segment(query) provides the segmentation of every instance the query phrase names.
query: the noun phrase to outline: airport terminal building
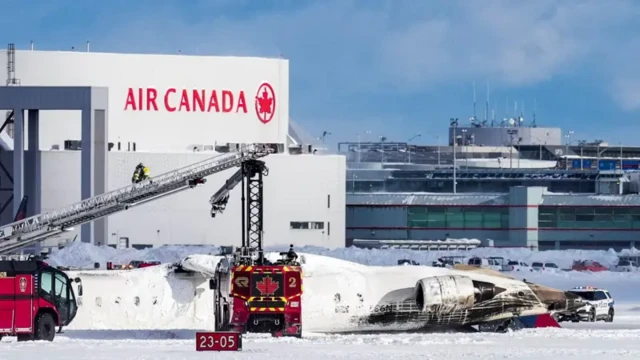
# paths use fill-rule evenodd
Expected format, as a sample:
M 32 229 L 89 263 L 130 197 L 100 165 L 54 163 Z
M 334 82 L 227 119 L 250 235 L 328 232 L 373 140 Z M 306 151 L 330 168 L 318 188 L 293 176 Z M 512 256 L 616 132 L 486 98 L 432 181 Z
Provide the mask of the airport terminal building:
M 466 134 L 457 137 L 448 144 L 423 146 L 404 143 L 374 142 L 342 143 L 340 152 L 347 156 L 348 166 L 346 181 L 347 227 L 347 244 L 363 247 L 378 248 L 382 247 L 417 248 L 426 240 L 463 239 L 478 239 L 485 245 L 500 247 L 527 247 L 540 250 L 557 249 L 622 249 L 635 247 L 640 234 L 640 205 L 638 165 L 640 161 L 640 148 L 613 146 L 602 143 L 573 145 L 561 143 L 562 133 L 559 129 L 500 127 L 479 129 L 471 127 L 463 131 L 459 128 L 450 129 L 450 134 Z M 519 145 L 501 142 L 518 131 L 526 135 Z M 535 143 L 536 135 L 547 133 L 546 144 Z M 479 143 L 470 134 L 478 134 L 477 138 L 489 143 Z
M 467 194 L 463 195 L 401 194 L 347 194 L 347 236 L 351 239 L 372 240 L 383 240 L 379 245 L 374 242 L 360 242 L 373 247 L 384 244 L 384 240 L 411 240 L 460 239 L 464 238 L 486 240 L 491 239 L 495 247 L 528 247 L 539 250 L 584 248 L 589 249 L 621 249 L 635 247 L 640 231 L 640 195 L 625 195 L 614 197 L 607 195 L 569 195 L 548 193 L 545 187 L 529 187 L 520 186 L 511 188 L 508 194 Z

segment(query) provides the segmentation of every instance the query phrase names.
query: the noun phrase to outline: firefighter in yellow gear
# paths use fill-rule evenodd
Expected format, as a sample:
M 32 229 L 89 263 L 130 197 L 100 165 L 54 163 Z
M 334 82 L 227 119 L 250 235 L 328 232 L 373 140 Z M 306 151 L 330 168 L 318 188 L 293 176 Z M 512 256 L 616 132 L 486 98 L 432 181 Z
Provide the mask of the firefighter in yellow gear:
M 138 183 L 145 180 L 150 178 L 150 172 L 149 168 L 145 166 L 141 163 L 139 163 L 136 167 L 134 171 L 132 179 L 132 183 Z

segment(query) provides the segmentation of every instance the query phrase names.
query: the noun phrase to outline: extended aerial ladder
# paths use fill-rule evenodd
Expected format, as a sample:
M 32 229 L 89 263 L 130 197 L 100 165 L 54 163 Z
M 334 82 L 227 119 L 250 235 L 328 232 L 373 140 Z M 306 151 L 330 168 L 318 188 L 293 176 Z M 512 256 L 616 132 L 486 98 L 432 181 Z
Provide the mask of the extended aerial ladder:
M 90 198 L 56 211 L 37 215 L 18 221 L 0 227 L 0 254 L 5 254 L 58 235 L 72 227 L 87 223 L 128 209 L 146 203 L 204 184 L 206 177 L 268 155 L 275 152 L 274 148 L 267 144 L 240 145 L 236 152 L 219 155 L 201 162 L 148 179 L 138 183 Z
M 242 193 L 241 197 L 242 205 L 242 244 L 237 262 L 239 264 L 264 265 L 263 246 L 263 177 L 268 175 L 268 169 L 263 161 L 252 159 L 242 161 L 242 165 L 210 199 L 211 209 L 211 216 L 214 217 L 224 211 L 228 202 L 230 193 L 237 185 L 242 184 Z

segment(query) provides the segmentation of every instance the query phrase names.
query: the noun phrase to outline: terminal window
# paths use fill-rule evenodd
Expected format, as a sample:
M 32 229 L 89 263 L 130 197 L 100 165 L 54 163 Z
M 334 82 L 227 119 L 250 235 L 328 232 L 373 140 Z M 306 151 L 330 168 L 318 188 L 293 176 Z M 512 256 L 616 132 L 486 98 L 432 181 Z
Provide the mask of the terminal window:
M 539 209 L 539 228 L 570 229 L 640 229 L 640 207 L 596 207 L 542 206 Z
M 450 207 L 417 206 L 408 208 L 407 225 L 410 228 L 429 228 L 452 229 L 501 229 L 509 227 L 509 209 L 505 207 L 488 206 L 480 207 L 448 206 Z
M 308 221 L 304 222 L 290 222 L 290 229 L 303 230 L 323 230 L 324 228 L 324 222 L 315 222 Z

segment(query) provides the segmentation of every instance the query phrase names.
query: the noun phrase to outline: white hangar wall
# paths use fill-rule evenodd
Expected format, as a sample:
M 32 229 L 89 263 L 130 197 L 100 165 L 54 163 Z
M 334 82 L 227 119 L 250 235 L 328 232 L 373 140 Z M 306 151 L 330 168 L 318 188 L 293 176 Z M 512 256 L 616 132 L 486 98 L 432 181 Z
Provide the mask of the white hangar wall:
M 15 57 L 16 76 L 23 86 L 88 86 L 109 87 L 108 126 L 109 142 L 136 142 L 137 150 L 174 151 L 189 149 L 191 144 L 242 143 L 258 142 L 267 143 L 286 143 L 289 121 L 289 62 L 284 59 L 174 55 L 126 54 L 61 51 L 40 51 L 18 50 Z M 53 144 L 63 146 L 64 139 L 81 139 L 79 111 L 49 111 L 40 113 L 40 149 L 49 150 Z M 1 56 L 0 65 L 6 69 L 7 56 Z M 6 72 L 0 72 L 0 81 L 5 82 Z
M 345 247 L 345 188 L 346 164 L 344 155 L 288 155 L 284 154 L 264 157 L 270 173 L 265 179 L 264 238 L 265 246 L 292 244 L 299 246 L 311 245 L 332 248 Z M 128 237 L 131 245 L 195 244 L 240 245 L 241 237 L 240 185 L 232 191 L 226 211 L 214 218 L 210 217 L 209 198 L 236 169 L 230 169 L 210 177 L 205 185 L 189 190 L 113 215 L 109 219 L 110 244 L 116 244 L 119 237 Z M 42 151 L 42 212 L 56 210 L 80 200 L 80 151 Z M 132 172 L 137 163 L 142 162 L 150 168 L 152 177 L 212 157 L 213 153 L 157 153 L 109 152 L 109 189 L 113 190 L 130 184 Z M 323 229 L 291 229 L 291 222 L 323 222 Z M 57 246 L 59 239 L 45 241 L 44 246 Z M 78 229 L 64 237 L 73 238 Z

